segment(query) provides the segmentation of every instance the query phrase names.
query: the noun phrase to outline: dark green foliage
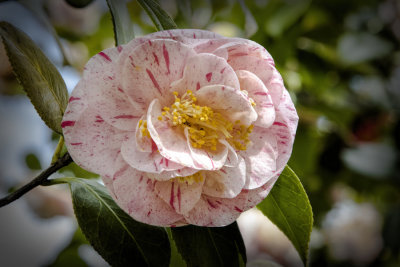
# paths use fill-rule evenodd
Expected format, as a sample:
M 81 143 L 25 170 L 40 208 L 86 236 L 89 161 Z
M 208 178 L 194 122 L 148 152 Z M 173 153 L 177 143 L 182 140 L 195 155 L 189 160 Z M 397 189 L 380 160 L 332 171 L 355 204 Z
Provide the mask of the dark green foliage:
M 188 267 L 200 267 L 227 266 L 231 267 L 238 266 L 245 266 L 246 260 L 246 253 L 244 245 L 237 223 L 236 222 L 224 227 L 200 227 L 191 225 L 182 227 L 171 228 L 172 236 L 176 244 L 178 251 L 186 262 Z

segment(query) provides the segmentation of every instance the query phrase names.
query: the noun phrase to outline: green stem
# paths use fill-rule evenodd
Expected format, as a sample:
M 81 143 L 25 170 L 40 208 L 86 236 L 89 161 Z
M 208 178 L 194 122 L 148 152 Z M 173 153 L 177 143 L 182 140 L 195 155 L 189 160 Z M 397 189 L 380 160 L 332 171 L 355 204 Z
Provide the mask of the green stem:
M 60 138 L 55 151 L 52 158 L 51 164 L 54 164 L 60 157 L 61 152 L 64 145 L 64 140 L 63 136 L 60 136 Z
M 16 200 L 26 193 L 28 192 L 34 188 L 40 185 L 44 185 L 48 180 L 48 177 L 63 167 L 68 165 L 73 161 L 69 154 L 70 153 L 66 153 L 48 168 L 41 173 L 35 178 L 30 182 L 7 196 L 1 199 L 0 200 L 0 207 L 2 207 Z

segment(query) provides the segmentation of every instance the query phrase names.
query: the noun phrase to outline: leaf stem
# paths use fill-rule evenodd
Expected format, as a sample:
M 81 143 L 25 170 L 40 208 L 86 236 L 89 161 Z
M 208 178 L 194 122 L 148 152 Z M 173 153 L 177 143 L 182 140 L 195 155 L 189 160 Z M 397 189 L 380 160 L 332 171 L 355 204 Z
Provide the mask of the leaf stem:
M 63 167 L 68 165 L 74 161 L 72 159 L 68 152 L 65 154 L 54 163 L 48 168 L 41 173 L 35 178 L 30 182 L 7 196 L 1 199 L 0 200 L 0 207 L 2 207 L 16 200 L 26 193 L 33 189 L 34 188 L 47 182 L 49 176 L 57 171 Z
M 53 164 L 60 158 L 62 149 L 64 145 L 64 140 L 63 136 L 60 136 L 60 138 L 55 151 L 52 158 L 51 164 Z

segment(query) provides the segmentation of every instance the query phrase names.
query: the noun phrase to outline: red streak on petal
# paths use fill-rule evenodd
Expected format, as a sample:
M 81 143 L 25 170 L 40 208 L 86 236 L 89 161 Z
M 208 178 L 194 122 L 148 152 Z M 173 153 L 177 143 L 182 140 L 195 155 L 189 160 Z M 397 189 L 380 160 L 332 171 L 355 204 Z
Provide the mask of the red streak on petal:
M 218 207 L 214 204 L 208 199 L 207 200 L 207 201 L 210 207 L 214 208 L 214 209 Z
M 149 45 L 152 46 L 152 44 L 151 40 L 148 40 Z
M 71 96 L 69 99 L 69 103 L 70 102 L 77 100 L 80 100 L 82 98 L 76 97 Z
M 113 180 L 116 180 L 118 177 L 119 176 L 123 174 L 128 168 L 128 165 L 125 165 L 125 166 L 121 168 L 121 169 L 116 172 L 115 173 L 113 176 Z
M 181 209 L 181 195 L 180 186 L 178 185 L 177 198 L 178 198 L 179 208 L 179 212 Z
M 124 92 L 124 90 L 118 87 L 118 91 L 122 92 L 123 94 Z
M 123 47 L 119 45 L 118 47 L 117 45 L 117 49 L 119 53 L 123 50 Z
M 239 212 L 243 212 L 243 210 L 239 208 L 236 206 L 235 205 L 234 209 Z
M 154 152 L 158 150 L 158 148 L 154 141 L 152 139 L 152 152 Z
M 63 128 L 69 126 L 74 126 L 75 122 L 76 121 L 64 121 L 61 123 L 61 127 Z
M 168 73 L 169 75 L 170 71 L 170 67 L 169 54 L 166 48 L 165 44 L 163 44 L 163 54 L 165 61 Z
M 132 56 L 129 56 L 130 61 L 133 68 L 137 67 L 136 66 L 133 61 L 133 60 Z
M 111 58 L 106 54 L 104 52 L 100 52 L 99 55 L 103 57 L 105 59 L 110 62 L 112 62 Z
M 96 114 L 96 119 L 98 120 L 94 121 L 99 123 L 104 122 L 103 118 L 101 116 L 97 115 Z
M 167 168 L 169 164 L 169 161 L 166 157 L 165 160 L 165 164 Z
M 222 204 L 222 202 L 217 200 L 216 203 L 221 204 Z
M 221 169 L 219 170 L 225 174 L 227 174 L 227 172 L 223 169 Z
M 193 33 L 193 38 L 196 39 L 196 35 L 197 34 Z
M 170 201 L 170 205 L 175 211 L 174 202 L 175 197 L 174 192 L 174 182 L 172 182 L 171 190 Z
M 210 82 L 210 81 L 212 77 L 212 72 L 208 73 L 205 75 L 205 76 L 208 82 Z
M 275 125 L 282 126 L 287 128 L 288 126 L 286 124 L 279 122 L 274 122 L 273 125 Z
M 147 217 L 149 217 L 151 213 L 151 209 L 149 212 L 148 210 Z
M 156 171 L 158 171 L 158 167 L 155 161 L 153 161 L 153 165 L 154 165 Z
M 159 65 L 159 61 L 157 56 L 153 51 L 153 54 L 155 61 L 157 64 L 158 65 Z
M 200 83 L 198 81 L 196 85 L 196 90 L 199 90 L 200 88 Z
M 161 89 L 159 85 L 151 71 L 148 69 L 146 69 L 146 71 L 149 77 L 153 83 L 154 87 L 158 90 L 161 95 L 162 95 Z
M 243 52 L 240 52 L 230 55 L 231 57 L 238 56 L 238 57 L 241 56 L 246 56 L 249 54 L 244 52 Z
M 116 119 L 131 119 L 140 118 L 139 116 L 127 115 L 120 115 L 113 117 Z
M 81 143 L 72 143 L 70 144 L 74 146 L 77 145 L 81 145 L 83 143 L 79 142 Z
M 143 175 L 142 174 L 139 180 L 139 183 L 141 183 L 143 179 Z
M 224 69 L 221 69 L 220 74 L 221 72 L 221 74 L 225 71 L 226 67 L 222 68 Z
M 263 92 L 259 91 L 260 92 L 255 92 L 254 95 L 259 95 L 266 96 L 269 94 L 267 92 Z

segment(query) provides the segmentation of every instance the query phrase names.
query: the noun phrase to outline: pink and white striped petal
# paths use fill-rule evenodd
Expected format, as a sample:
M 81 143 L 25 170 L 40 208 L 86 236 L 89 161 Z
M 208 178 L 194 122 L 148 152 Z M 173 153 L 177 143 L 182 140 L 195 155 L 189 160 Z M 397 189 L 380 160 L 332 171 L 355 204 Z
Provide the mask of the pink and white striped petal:
M 139 171 L 151 173 L 160 173 L 164 171 L 170 171 L 179 169 L 184 167 L 180 165 L 165 158 L 157 151 L 157 147 L 154 145 L 151 152 L 140 152 L 136 146 L 136 141 L 134 136 L 130 136 L 122 142 L 121 150 L 121 154 L 124 160 L 133 168 Z
M 67 109 L 61 125 L 68 150 L 75 163 L 87 170 L 102 175 L 111 175 L 115 164 L 115 160 L 120 151 L 122 141 L 126 139 L 130 133 L 122 131 L 106 123 L 99 114 L 99 108 L 90 106 L 85 109 L 80 116 L 73 112 L 73 106 L 68 105 Z M 72 120 L 73 117 L 78 117 L 78 120 Z
M 275 176 L 268 180 L 268 182 L 262 186 L 255 189 L 249 190 L 247 190 L 247 195 L 248 197 L 246 205 L 243 209 L 243 211 L 245 211 L 252 208 L 265 199 L 269 193 L 272 189 L 273 186 L 279 177 L 279 174 L 276 174 Z
M 281 173 L 289 159 L 292 152 L 295 135 L 298 122 L 298 116 L 293 103 L 290 98 L 289 93 L 285 90 L 282 95 L 280 103 L 281 102 L 280 106 L 276 110 L 276 119 L 272 126 L 267 129 L 269 129 L 269 133 L 276 137 L 277 143 L 277 147 L 278 157 L 276 163 L 276 172 Z
M 203 86 L 219 84 L 222 85 L 229 86 L 235 89 L 239 89 L 240 85 L 237 77 L 234 71 L 224 59 L 212 54 L 202 53 L 203 54 L 198 54 L 189 58 L 184 71 L 183 78 L 171 84 L 171 91 L 177 91 L 180 95 L 184 94 L 188 89 L 194 92 L 198 90 Z
M 140 116 L 144 114 L 145 110 L 138 105 L 129 101 L 126 96 L 121 85 L 119 75 L 116 71 L 116 62 L 118 61 L 119 53 L 118 48 L 110 48 L 103 51 L 91 58 L 85 67 L 83 74 L 82 86 L 84 86 L 88 101 L 93 105 L 101 106 L 100 115 L 105 121 L 118 129 L 132 131 L 135 127 L 136 121 Z
M 224 226 L 229 224 L 235 221 L 243 211 L 243 209 L 246 205 L 247 199 L 247 193 L 242 191 L 237 197 L 233 198 L 217 198 L 208 196 L 203 194 L 201 198 L 195 206 L 185 217 L 186 221 L 190 224 L 202 226 L 206 226 L 210 227 L 217 226 Z
M 273 102 L 269 94 L 268 90 L 263 83 L 254 73 L 244 70 L 237 70 L 236 73 L 239 79 L 241 90 L 245 90 L 248 92 L 248 96 L 253 99 L 256 104 L 254 108 L 258 115 L 257 121 L 255 123 L 256 126 L 267 128 L 271 126 L 275 119 L 275 110 Z
M 123 89 L 133 102 L 138 103 L 144 108 L 148 107 L 152 100 L 157 98 L 165 104 L 169 104 L 173 102 L 173 97 L 169 92 L 169 88 L 171 83 L 181 78 L 188 58 L 195 55 L 194 49 L 182 43 L 171 40 L 165 40 L 149 40 L 134 49 L 128 56 L 125 61 L 121 70 L 122 80 L 122 85 Z
M 265 48 L 258 44 L 250 40 L 239 38 L 229 38 L 230 42 L 220 46 L 212 53 L 216 54 L 220 54 L 224 53 L 223 51 L 228 54 L 228 59 L 233 59 L 236 57 L 247 56 L 251 56 L 256 57 L 262 59 L 266 59 L 272 66 L 276 66 L 272 57 Z
M 116 201 L 120 207 L 136 220 L 153 225 L 158 225 L 163 226 L 172 224 L 178 221 L 182 220 L 182 216 L 175 212 L 167 203 L 157 196 L 155 189 L 155 183 L 157 182 L 148 178 L 145 173 L 137 171 L 126 164 L 120 164 L 121 168 L 115 172 L 113 186 L 116 197 L 117 195 Z
M 180 182 L 172 180 L 173 181 L 156 182 L 155 187 L 157 195 L 162 199 L 174 210 L 179 214 L 187 214 L 196 204 L 199 200 L 201 196 L 204 180 L 200 182 L 193 182 L 191 185 L 187 182 Z
M 164 171 L 160 173 L 148 173 L 148 177 L 149 177 L 155 180 L 161 181 L 165 181 L 169 180 L 173 178 L 180 177 L 184 177 L 192 175 L 199 171 L 196 169 L 189 168 L 187 167 L 183 167 L 183 168 L 175 170 L 168 171 Z
M 284 90 L 286 90 L 284 86 L 283 81 L 281 76 L 274 66 L 272 65 L 268 59 L 264 59 L 248 55 L 244 55 L 242 56 L 238 56 L 228 59 L 228 62 L 232 67 L 235 71 L 240 70 L 246 70 L 251 72 L 255 74 L 259 78 L 260 78 L 268 90 L 271 97 L 273 101 L 275 107 L 279 106 L 281 96 Z
M 203 188 L 203 194 L 214 197 L 227 198 L 233 198 L 237 196 L 241 192 L 246 181 L 246 165 L 243 158 L 239 157 L 239 161 L 237 167 L 224 167 L 219 170 L 213 171 L 206 171 L 202 172 L 205 177 L 205 182 Z
M 164 120 L 161 121 L 157 118 L 161 116 L 161 105 L 158 99 L 154 99 L 150 104 L 147 116 L 147 128 L 161 155 L 167 159 L 182 165 L 182 166 L 189 167 L 194 169 L 198 169 L 191 155 L 190 149 L 189 149 L 185 135 L 179 131 L 179 129 L 171 127 L 168 122 Z
M 185 128 L 184 131 L 188 146 L 190 151 L 190 155 L 192 158 L 197 168 L 204 170 L 217 170 L 224 166 L 228 153 L 228 148 L 221 144 L 217 144 L 217 150 L 212 152 L 204 149 L 193 148 L 189 135 L 188 128 Z
M 278 147 L 276 139 L 274 135 L 270 133 L 269 129 L 258 127 L 256 126 L 250 136 L 251 143 L 245 151 L 240 151 L 239 155 L 245 159 L 246 165 L 247 180 L 244 189 L 252 189 L 257 188 L 261 186 L 274 176 L 277 170 L 276 162 L 278 158 Z
M 219 142 L 227 147 L 228 151 L 227 157 L 224 166 L 227 167 L 236 167 L 239 161 L 239 158 L 237 154 L 235 149 L 224 139 L 219 139 Z
M 249 99 L 242 91 L 229 86 L 223 85 L 210 85 L 202 87 L 197 91 L 194 94 L 197 99 L 198 104 L 210 107 L 215 111 L 218 112 L 226 118 L 233 123 L 238 120 L 240 120 L 241 124 L 248 126 L 257 120 L 257 113 L 254 109 Z

